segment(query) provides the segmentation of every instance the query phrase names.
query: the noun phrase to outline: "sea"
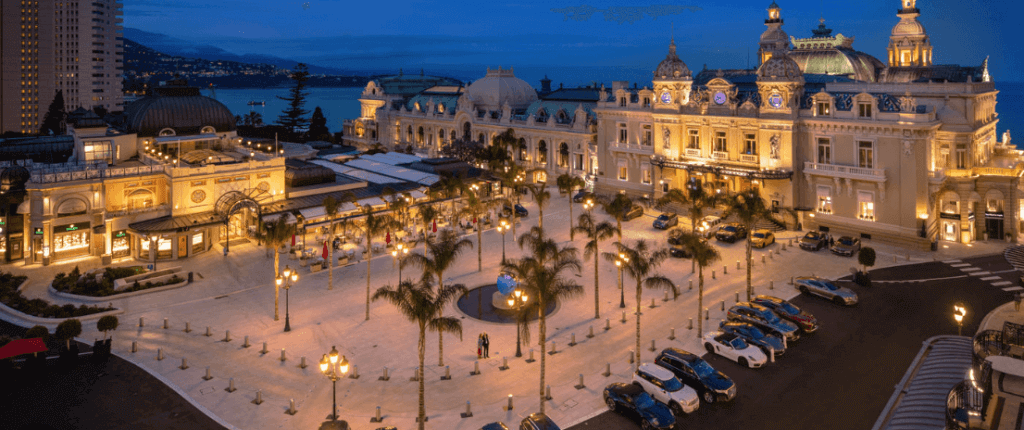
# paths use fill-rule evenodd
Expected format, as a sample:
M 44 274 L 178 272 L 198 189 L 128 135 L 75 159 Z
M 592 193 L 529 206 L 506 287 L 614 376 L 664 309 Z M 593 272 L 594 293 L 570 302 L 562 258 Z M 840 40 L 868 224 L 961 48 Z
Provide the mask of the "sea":
M 283 110 L 287 107 L 287 102 L 278 98 L 287 96 L 289 89 L 285 87 L 277 88 L 215 89 L 215 95 L 210 89 L 204 89 L 203 94 L 215 98 L 225 104 L 234 114 L 243 116 L 250 111 L 258 112 L 262 115 L 264 123 L 274 123 Z M 321 108 L 328 121 L 328 128 L 333 132 L 341 131 L 343 120 L 359 117 L 360 113 L 359 98 L 363 88 L 310 88 L 306 108 L 311 112 L 317 107 Z M 1000 140 L 1004 131 L 1009 130 L 1016 138 L 1011 140 L 1019 148 L 1024 149 L 1024 82 L 996 82 L 998 92 L 996 110 L 998 114 L 997 132 Z M 265 105 L 249 106 L 250 101 L 265 102 Z M 538 82 L 534 88 L 540 87 Z M 579 86 L 584 83 L 574 83 Z M 611 86 L 609 81 L 606 86 Z

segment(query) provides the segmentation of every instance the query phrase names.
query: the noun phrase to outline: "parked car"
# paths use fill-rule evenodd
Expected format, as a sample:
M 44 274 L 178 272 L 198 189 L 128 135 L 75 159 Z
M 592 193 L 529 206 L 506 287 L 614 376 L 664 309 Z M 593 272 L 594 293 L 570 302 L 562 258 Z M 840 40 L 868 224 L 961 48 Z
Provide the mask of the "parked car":
M 520 204 L 514 204 L 514 210 L 516 217 L 524 217 L 528 216 L 528 211 L 525 207 Z M 513 210 L 513 207 L 505 205 L 502 212 L 506 217 L 512 214 Z
M 704 237 L 709 238 L 713 236 L 717 232 L 719 225 L 722 221 L 720 217 L 710 215 L 704 217 L 697 225 L 697 233 Z
M 585 202 L 589 198 L 593 198 L 595 194 L 581 190 L 573 196 L 573 202 L 577 203 L 581 203 Z
M 636 218 L 638 218 L 644 215 L 644 211 L 642 206 L 635 204 L 625 213 L 624 221 L 630 221 Z
M 673 229 L 668 232 L 668 236 L 667 241 L 669 245 L 681 245 L 682 241 L 681 240 L 685 233 L 685 231 L 681 229 Z
M 519 429 L 522 430 L 562 430 L 548 417 L 542 413 L 533 413 L 521 421 Z
M 799 244 L 801 249 L 813 251 L 817 251 L 827 246 L 827 237 L 822 231 L 809 231 L 800 239 Z
M 798 277 L 794 279 L 794 284 L 801 293 L 809 295 L 816 295 L 832 301 L 840 305 L 855 305 L 858 301 L 858 297 L 856 293 L 848 288 L 838 286 L 833 282 L 826 279 L 815 277 Z
M 500 422 L 495 422 L 489 423 L 484 425 L 480 430 L 509 430 L 509 429 L 504 423 L 499 421 Z
M 668 405 L 674 414 L 678 416 L 694 412 L 699 407 L 699 400 L 695 390 L 685 385 L 668 370 L 664 368 L 651 363 L 644 363 L 639 366 L 637 371 L 633 375 L 632 382 L 640 387 L 655 399 Z
M 753 247 L 762 248 L 775 243 L 776 239 L 774 234 L 771 230 L 763 229 L 754 230 L 749 237 Z
M 745 302 L 739 302 L 727 311 L 727 320 L 750 323 L 766 329 L 774 331 L 783 334 L 789 342 L 799 339 L 799 328 L 794 324 L 781 318 L 771 310 L 761 305 Z
M 758 368 L 764 366 L 767 362 L 767 356 L 757 347 L 750 345 L 737 335 L 718 331 L 713 331 L 705 334 L 703 339 L 706 350 L 710 353 L 715 353 L 731 360 L 735 361 L 742 366 L 753 368 Z
M 678 215 L 674 213 L 670 213 L 666 212 L 658 216 L 653 223 L 653 227 L 657 229 L 665 230 L 671 227 L 678 225 Z
M 697 355 L 678 348 L 668 348 L 661 351 L 654 363 L 669 370 L 682 382 L 696 391 L 706 405 L 718 401 L 730 401 L 736 397 L 736 385 L 730 378 L 723 373 L 716 370 L 705 361 Z
M 670 256 L 676 258 L 691 258 L 692 254 L 688 248 L 682 245 L 673 245 L 668 248 Z
M 748 343 L 758 347 L 767 355 L 774 350 L 774 357 L 776 358 L 784 354 L 787 346 L 782 335 L 773 331 L 764 331 L 758 327 L 750 323 L 730 321 L 721 321 L 720 328 L 723 332 L 736 334 L 742 338 Z
M 676 420 L 671 410 L 665 405 L 656 401 L 637 384 L 613 383 L 604 388 L 604 403 L 614 412 L 623 409 L 635 414 L 640 418 L 642 428 L 646 430 L 651 429 L 670 429 L 674 427 Z
M 848 236 L 843 236 L 836 240 L 834 244 L 831 248 L 831 253 L 842 256 L 853 256 L 861 249 L 861 243 L 859 239 Z
M 746 238 L 748 233 L 745 227 L 738 223 L 729 223 L 720 227 L 714 237 L 719 241 L 733 243 L 742 238 Z
M 752 302 L 763 306 L 772 310 L 782 318 L 792 322 L 799 326 L 802 332 L 807 334 L 812 333 L 818 329 L 818 323 L 815 317 L 789 302 L 780 298 L 764 295 L 756 295 Z

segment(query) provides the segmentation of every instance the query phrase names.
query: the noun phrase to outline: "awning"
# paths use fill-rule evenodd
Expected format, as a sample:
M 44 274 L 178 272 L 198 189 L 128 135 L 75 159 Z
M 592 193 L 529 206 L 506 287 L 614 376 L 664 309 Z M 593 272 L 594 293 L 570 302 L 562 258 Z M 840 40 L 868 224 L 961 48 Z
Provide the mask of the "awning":
M 422 192 L 418 190 L 414 190 L 409 193 L 410 197 L 414 199 L 415 200 L 419 200 L 427 198 L 427 195 Z
M 298 210 L 303 217 L 306 223 L 316 222 L 321 220 L 327 216 L 325 206 L 316 206 L 318 207 L 307 208 Z
M 386 206 L 387 203 L 379 197 L 372 197 L 357 201 L 358 204 L 362 206 L 373 206 L 371 207 L 380 206 Z
M 268 215 L 263 216 L 262 219 L 264 223 L 272 223 L 277 221 L 282 215 L 286 217 L 286 224 L 296 224 L 296 218 L 289 212 L 283 212 L 279 213 Z
M 20 203 L 17 209 L 17 213 L 20 214 L 28 214 L 30 213 L 30 209 L 31 201 L 27 200 L 21 203 Z
M 345 214 L 351 212 L 358 211 L 359 209 L 354 203 L 350 202 L 346 202 L 341 205 L 340 206 L 338 210 L 339 215 L 341 214 Z

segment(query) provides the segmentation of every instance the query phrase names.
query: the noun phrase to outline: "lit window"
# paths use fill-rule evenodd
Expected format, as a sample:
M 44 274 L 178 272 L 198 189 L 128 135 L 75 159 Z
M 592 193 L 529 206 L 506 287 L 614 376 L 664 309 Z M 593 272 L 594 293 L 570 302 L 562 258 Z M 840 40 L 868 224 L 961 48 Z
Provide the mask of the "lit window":
M 820 116 L 825 116 L 830 115 L 830 103 L 826 101 L 824 102 L 818 102 L 817 105 L 817 115 Z
M 874 200 L 873 202 L 874 197 L 873 193 L 864 191 L 858 191 L 858 218 L 862 220 L 875 221 Z
M 700 149 L 700 143 L 699 130 L 691 129 L 689 132 L 688 149 Z
M 628 181 L 628 169 L 626 161 L 618 161 L 618 179 L 621 181 Z
M 748 155 L 757 155 L 757 145 L 756 134 L 746 134 L 745 136 L 744 153 Z
M 874 168 L 873 155 L 873 142 L 866 141 L 858 142 L 858 166 L 862 168 L 867 168 L 869 169 Z
M 648 185 L 652 183 L 652 173 L 650 164 L 645 163 L 641 165 L 641 169 L 642 183 Z
M 820 213 L 828 214 L 832 214 L 832 209 L 831 188 L 826 186 L 817 186 L 817 202 L 816 211 Z

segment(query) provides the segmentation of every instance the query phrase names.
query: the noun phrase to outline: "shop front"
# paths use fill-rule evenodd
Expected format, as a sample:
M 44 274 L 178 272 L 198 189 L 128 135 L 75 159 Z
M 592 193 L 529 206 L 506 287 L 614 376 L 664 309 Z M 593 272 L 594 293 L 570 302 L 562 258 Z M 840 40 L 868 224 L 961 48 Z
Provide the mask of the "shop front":
M 52 250 L 52 260 L 57 261 L 90 254 L 90 241 L 92 234 L 89 222 L 80 222 L 80 223 L 60 225 L 53 227 Z M 44 255 L 46 254 L 45 247 L 44 248 Z
M 113 232 L 111 239 L 111 255 L 113 259 L 130 257 L 132 249 L 132 240 L 126 229 Z

